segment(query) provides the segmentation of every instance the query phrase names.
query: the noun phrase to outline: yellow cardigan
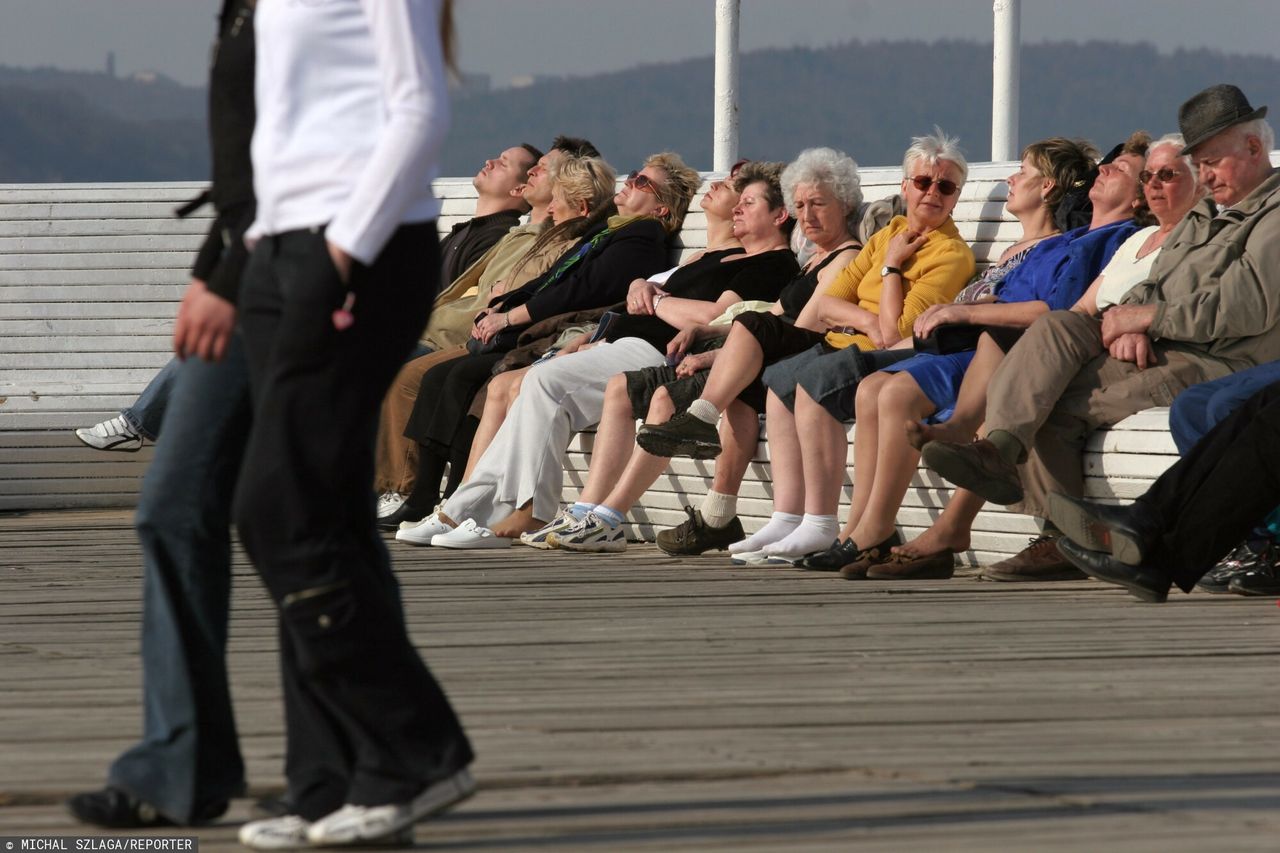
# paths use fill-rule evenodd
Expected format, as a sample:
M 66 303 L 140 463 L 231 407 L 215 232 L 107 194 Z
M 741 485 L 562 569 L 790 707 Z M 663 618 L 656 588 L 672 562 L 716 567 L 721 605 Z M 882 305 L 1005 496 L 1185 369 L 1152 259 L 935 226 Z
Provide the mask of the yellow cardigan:
M 909 337 L 915 320 L 929 305 L 950 303 L 975 272 L 975 260 L 971 250 L 961 237 L 953 221 L 949 217 L 944 223 L 928 235 L 924 244 L 903 267 L 904 293 L 903 311 L 897 322 L 898 333 L 903 337 Z M 907 219 L 897 215 L 883 228 L 874 234 L 852 263 L 842 270 L 826 291 L 826 295 L 845 300 L 878 315 L 883 285 L 880 274 L 889 241 L 907 228 Z M 875 350 L 875 345 L 867 335 L 830 331 L 826 337 L 827 344 L 838 349 L 853 345 L 863 350 Z

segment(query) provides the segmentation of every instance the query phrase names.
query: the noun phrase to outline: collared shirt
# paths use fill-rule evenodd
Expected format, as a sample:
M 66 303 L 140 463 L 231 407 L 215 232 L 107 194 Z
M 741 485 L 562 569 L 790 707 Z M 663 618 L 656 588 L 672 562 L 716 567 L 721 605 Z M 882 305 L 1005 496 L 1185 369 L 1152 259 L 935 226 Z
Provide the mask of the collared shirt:
M 257 121 L 252 144 L 257 216 L 249 235 L 255 237 L 328 224 L 326 238 L 364 264 L 371 264 L 399 224 L 435 219 L 441 207 L 430 189 L 449 122 L 446 80 L 439 39 L 440 0 L 328 0 L 324 3 L 286 2 L 261 2 L 256 13 L 256 81 Z

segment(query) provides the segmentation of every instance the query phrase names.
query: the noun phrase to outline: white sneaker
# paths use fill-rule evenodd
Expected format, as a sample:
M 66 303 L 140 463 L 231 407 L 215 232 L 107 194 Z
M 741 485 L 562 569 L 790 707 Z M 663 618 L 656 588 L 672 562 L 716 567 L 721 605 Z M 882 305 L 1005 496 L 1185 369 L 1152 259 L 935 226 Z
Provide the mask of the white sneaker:
M 308 838 L 308 829 L 313 824 L 296 815 L 286 815 L 247 823 L 240 827 L 238 836 L 241 844 L 254 849 L 263 850 L 288 850 L 308 848 L 311 844 Z
M 337 811 L 311 824 L 306 836 L 312 846 L 325 846 L 366 844 L 370 842 L 399 843 L 407 829 L 411 842 L 413 824 L 450 807 L 472 795 L 477 787 L 468 769 L 464 769 L 448 778 L 429 786 L 409 803 L 378 806 L 364 806 L 346 805 Z
M 402 522 L 400 528 L 395 535 L 396 540 L 416 545 L 431 545 L 434 537 L 438 535 L 450 532 L 454 529 L 440 518 L 438 513 L 433 513 L 419 522 Z
M 593 512 L 589 512 L 583 519 L 573 526 L 559 533 L 550 534 L 549 539 L 555 547 L 570 551 L 583 552 L 620 552 L 625 550 L 627 545 L 622 524 L 616 527 L 611 526 Z
M 507 548 L 512 544 L 512 539 L 495 535 L 492 530 L 479 525 L 472 519 L 466 519 L 455 528 L 447 532 L 436 535 L 431 539 L 431 546 L 463 550 Z
M 85 444 L 95 449 L 137 452 L 143 445 L 144 438 L 132 428 L 123 416 L 119 415 L 111 419 L 99 423 L 89 428 L 75 429 L 75 435 Z
M 730 563 L 737 565 L 763 565 L 768 563 L 772 555 L 767 554 L 761 550 L 745 552 L 738 553 L 731 556 Z
M 377 502 L 377 519 L 385 519 L 393 514 L 402 506 L 407 497 L 393 491 L 387 491 L 380 495 Z
M 549 541 L 550 534 L 558 534 L 577 524 L 578 520 L 566 510 L 546 525 L 537 531 L 522 533 L 518 539 L 521 543 L 537 549 L 551 549 L 557 547 Z

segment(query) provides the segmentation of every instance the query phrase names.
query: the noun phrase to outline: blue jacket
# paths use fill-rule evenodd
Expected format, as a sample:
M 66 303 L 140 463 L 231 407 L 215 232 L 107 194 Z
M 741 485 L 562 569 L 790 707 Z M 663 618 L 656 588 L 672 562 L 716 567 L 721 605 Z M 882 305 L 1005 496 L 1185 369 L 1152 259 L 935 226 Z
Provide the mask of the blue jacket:
M 1102 270 L 1120 245 L 1140 227 L 1130 219 L 1105 225 L 1092 230 L 1082 227 L 1042 241 L 1034 247 L 1021 264 L 1007 275 L 996 292 L 998 302 L 1009 303 L 1033 301 L 1044 301 L 1051 311 L 1069 309 L 1084 293 Z

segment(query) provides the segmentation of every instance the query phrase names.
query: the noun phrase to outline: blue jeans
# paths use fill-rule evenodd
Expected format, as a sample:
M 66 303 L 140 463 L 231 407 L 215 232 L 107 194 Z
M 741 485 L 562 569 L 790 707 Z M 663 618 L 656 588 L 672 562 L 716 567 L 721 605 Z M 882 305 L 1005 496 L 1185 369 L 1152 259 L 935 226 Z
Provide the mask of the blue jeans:
M 122 410 L 121 414 L 132 429 L 150 441 L 155 442 L 159 434 L 162 422 L 172 394 L 174 385 L 182 362 L 175 358 L 171 358 L 149 383 L 132 405 Z
M 1170 428 L 1180 455 L 1185 456 L 1203 436 L 1263 388 L 1280 381 L 1280 361 L 1273 361 L 1211 381 L 1191 386 L 1176 397 L 1170 409 Z
M 177 824 L 189 824 L 244 790 L 244 769 L 238 745 L 224 659 L 229 613 L 231 539 L 230 509 L 250 424 L 249 378 L 243 343 L 236 333 L 223 362 L 210 363 L 195 359 L 171 362 L 161 374 L 171 373 L 172 392 L 163 434 L 146 477 L 135 522 L 144 557 L 144 591 L 141 650 L 143 664 L 145 720 L 142 740 L 122 754 L 110 767 L 108 782 L 151 804 Z

